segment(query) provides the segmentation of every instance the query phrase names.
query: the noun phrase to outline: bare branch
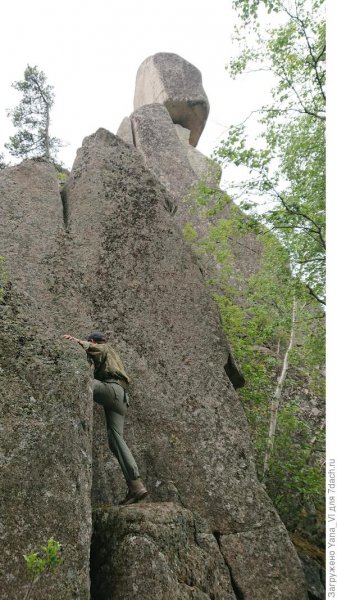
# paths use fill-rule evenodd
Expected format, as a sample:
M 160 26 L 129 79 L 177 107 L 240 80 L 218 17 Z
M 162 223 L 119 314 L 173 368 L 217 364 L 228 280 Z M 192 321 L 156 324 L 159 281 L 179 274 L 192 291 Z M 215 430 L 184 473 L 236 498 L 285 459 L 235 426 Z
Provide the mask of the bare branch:
M 313 116 L 317 118 L 325 121 L 327 117 L 323 114 L 315 113 L 304 108 L 301 109 L 292 107 L 289 107 L 284 109 L 276 108 L 264 108 L 258 109 L 251 111 L 249 115 L 242 121 L 235 126 L 237 127 L 243 125 L 256 113 L 275 113 L 275 116 L 279 114 L 286 114 L 290 112 L 295 112 L 301 114 L 308 114 L 309 116 Z
M 320 262 L 325 263 L 325 258 L 323 257 L 321 258 L 317 257 L 313 257 L 315 258 L 299 260 L 297 262 L 300 264 L 306 264 L 312 262 Z
M 299 216 L 310 222 L 315 226 L 315 230 L 308 230 L 318 235 L 322 245 L 325 250 L 326 244 L 324 239 L 322 235 L 322 227 L 315 222 L 310 216 L 297 209 L 293 209 L 287 205 L 282 195 L 273 187 L 273 191 L 280 200 L 285 209 L 291 214 L 296 215 L 294 216 Z
M 324 305 L 326 305 L 326 301 L 318 297 L 317 295 L 312 289 L 309 284 L 305 283 L 306 287 L 311 295 L 320 303 Z
M 312 60 L 315 72 L 315 77 L 321 92 L 322 97 L 326 102 L 326 96 L 323 88 L 321 79 L 319 75 L 317 66 L 320 59 L 324 54 L 326 49 L 326 45 L 324 44 L 323 48 L 316 59 L 313 53 L 313 49 L 308 36 L 305 24 L 299 16 L 297 3 L 296 5 L 296 16 L 291 14 L 285 6 L 284 9 L 285 11 L 292 20 L 298 22 L 302 30 L 302 34 L 304 35 L 309 52 L 310 56 Z
M 258 255 L 260 255 L 260 252 L 241 242 L 231 236 L 227 236 L 228 239 L 234 243 Z M 217 243 L 221 244 L 221 242 L 219 241 L 214 242 Z
M 292 89 L 304 113 L 310 116 L 312 116 L 321 120 L 325 120 L 325 116 L 319 114 L 319 111 L 314 112 L 306 107 L 303 102 L 294 84 L 291 79 L 290 80 L 283 65 L 280 64 L 280 67 L 283 72 L 284 81 L 288 84 L 289 88 Z

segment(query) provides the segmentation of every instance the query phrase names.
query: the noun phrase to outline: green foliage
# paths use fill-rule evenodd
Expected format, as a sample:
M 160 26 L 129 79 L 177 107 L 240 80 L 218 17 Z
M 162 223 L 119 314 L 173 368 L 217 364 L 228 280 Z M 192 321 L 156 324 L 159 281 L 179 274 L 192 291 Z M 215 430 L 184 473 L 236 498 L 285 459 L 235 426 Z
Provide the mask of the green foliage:
M 227 183 L 227 189 L 239 189 L 241 208 L 256 216 L 259 222 L 271 229 L 288 250 L 292 269 L 305 283 L 308 291 L 318 302 L 325 303 L 325 26 L 322 0 L 292 0 L 286 5 L 278 0 L 237 0 L 233 2 L 242 24 L 235 30 L 240 44 L 240 55 L 229 64 L 231 75 L 236 77 L 246 71 L 270 70 L 274 75 L 276 83 L 272 93 L 273 100 L 271 105 L 261 107 L 258 113 L 262 133 L 252 146 L 248 141 L 246 123 L 230 127 L 228 135 L 215 152 L 215 158 L 225 167 L 232 163 L 249 173 L 248 179 L 243 178 L 239 185 Z M 260 26 L 260 15 L 264 9 L 278 19 L 278 24 L 263 32 Z M 261 207 L 262 200 L 266 207 L 262 214 Z M 254 196 L 258 198 L 258 204 L 253 200 Z
M 54 102 L 54 97 L 53 88 L 47 82 L 46 76 L 43 72 L 38 70 L 37 66 L 32 67 L 28 65 L 24 73 L 24 79 L 13 83 L 11 86 L 22 94 L 22 98 L 18 106 L 7 114 L 12 117 L 13 125 L 17 128 L 17 132 L 5 146 L 13 156 L 20 158 L 42 157 L 53 162 L 56 160 L 56 155 L 61 143 L 59 139 L 50 136 L 50 112 Z
M 42 545 L 39 552 L 31 552 L 24 556 L 28 573 L 31 578 L 34 579 L 51 569 L 53 569 L 62 564 L 63 560 L 61 556 L 62 547 L 60 543 L 52 538 L 48 540 L 46 547 Z
M 200 182 L 192 192 L 193 198 L 197 205 L 200 206 L 207 207 L 207 216 L 211 216 L 214 214 L 216 214 L 232 201 L 231 200 L 228 195 L 217 188 L 210 187 Z
M 25 555 L 24 556 L 25 561 L 28 574 L 31 580 L 31 585 L 26 595 L 25 600 L 29 598 L 34 585 L 40 578 L 42 576 L 52 571 L 53 571 L 63 563 L 63 559 L 61 555 L 62 551 L 62 547 L 60 543 L 52 538 L 51 537 L 48 541 L 46 546 L 42 545 L 39 552 L 31 552 Z
M 60 185 L 64 185 L 66 182 L 70 174 L 70 171 L 61 164 L 57 163 L 53 163 L 56 171 L 56 176 L 58 180 Z
M 221 202 L 218 191 L 217 203 L 220 207 L 225 205 L 227 217 L 214 219 L 205 237 L 192 240 L 198 252 L 214 258 L 219 266 L 217 280 L 212 282 L 214 297 L 219 307 L 225 332 L 229 339 L 246 380 L 246 385 L 240 391 L 255 445 L 258 474 L 262 475 L 264 458 L 267 444 L 270 416 L 270 406 L 282 365 L 282 360 L 289 343 L 289 338 L 292 325 L 292 311 L 294 295 L 300 308 L 295 327 L 295 346 L 289 357 L 290 372 L 299 374 L 302 388 L 307 386 L 312 394 L 321 394 L 324 388 L 322 369 L 324 362 L 324 314 L 320 305 L 308 295 L 305 286 L 298 277 L 291 275 L 288 251 L 269 230 L 263 227 L 251 216 L 244 213 L 233 204 L 229 206 L 227 194 Z M 324 477 L 313 458 L 319 453 L 322 444 L 321 433 L 310 429 L 301 416 L 298 405 L 290 397 L 281 402 L 273 454 L 265 484 L 285 523 L 291 529 L 300 519 L 303 506 L 311 510 L 320 502 Z M 260 241 L 261 251 L 253 274 L 246 279 L 238 270 L 233 252 L 236 243 L 245 244 L 245 239 L 253 233 L 255 239 Z M 207 201 L 213 206 L 214 196 L 201 185 L 200 191 L 201 203 L 196 189 L 196 205 L 201 206 L 204 218 L 208 220 Z
M 324 441 L 322 433 L 318 434 L 314 447 L 312 443 L 313 436 L 308 425 L 298 417 L 298 407 L 294 404 L 289 404 L 280 411 L 278 418 L 278 430 L 273 454 L 268 474 L 267 487 L 269 493 L 273 500 L 276 507 L 289 529 L 295 529 L 298 521 L 298 515 L 304 510 L 310 511 L 313 505 L 319 507 L 324 499 L 324 478 L 322 471 L 313 459 L 313 450 L 324 452 Z
M 57 171 L 56 175 L 59 182 L 61 183 L 65 183 L 68 177 L 68 174 L 64 172 L 58 171 Z
M 183 228 L 183 234 L 186 240 L 191 242 L 195 240 L 198 236 L 197 232 L 191 223 L 187 223 Z

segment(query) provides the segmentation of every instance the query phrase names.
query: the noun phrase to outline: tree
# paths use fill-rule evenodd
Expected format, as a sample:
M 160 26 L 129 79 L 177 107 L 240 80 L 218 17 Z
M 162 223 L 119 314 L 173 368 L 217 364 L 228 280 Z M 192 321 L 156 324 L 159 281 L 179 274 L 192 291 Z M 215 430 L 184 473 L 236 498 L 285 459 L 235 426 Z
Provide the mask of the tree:
M 282 396 L 283 389 L 289 366 L 289 356 L 294 344 L 297 303 L 295 296 L 293 300 L 292 319 L 289 343 L 283 358 L 282 369 L 277 381 L 277 382 L 271 404 L 271 410 L 269 430 L 266 450 L 265 453 L 262 475 L 264 479 L 269 469 L 270 461 L 274 446 L 278 414 L 280 403 Z
M 55 162 L 57 152 L 61 144 L 60 140 L 50 135 L 50 112 L 54 102 L 54 98 L 53 87 L 48 84 L 46 76 L 43 71 L 39 71 L 37 66 L 32 67 L 28 65 L 24 73 L 24 79 L 13 83 L 12 87 L 22 93 L 22 98 L 18 106 L 7 114 L 12 117 L 13 125 L 17 128 L 17 132 L 5 146 L 13 156 L 20 158 L 42 157 L 51 162 Z
M 238 57 L 232 60 L 229 66 L 230 73 L 234 78 L 243 73 L 267 70 L 273 72 L 276 83 L 272 91 L 272 103 L 256 111 L 262 131 L 260 138 L 260 148 L 256 142 L 253 147 L 247 143 L 247 120 L 239 125 L 230 127 L 228 135 L 215 152 L 215 156 L 222 165 L 234 164 L 248 169 L 249 177 L 238 184 L 228 184 L 228 189 L 239 199 L 241 208 L 255 215 L 258 220 L 274 232 L 289 252 L 292 271 L 300 276 L 308 291 L 318 302 L 325 304 L 325 75 L 325 45 L 324 0 L 234 0 L 233 5 L 239 14 L 240 24 L 235 31 L 243 49 Z M 262 32 L 260 15 L 265 9 L 281 23 Z M 261 199 L 267 207 L 261 215 Z M 254 195 L 259 196 L 259 203 L 252 200 Z M 249 47 L 244 40 L 249 40 Z M 266 229 L 261 229 L 262 236 Z
M 241 272 L 237 264 L 237 243 L 253 252 L 248 244 L 249 236 L 261 233 L 264 227 L 255 218 L 241 211 L 224 193 L 201 185 L 193 192 L 198 212 L 208 223 L 206 233 L 204 227 L 198 232 L 190 222 L 184 228 L 185 236 L 203 257 L 203 265 L 211 264 L 207 275 L 214 297 L 219 307 L 225 332 L 230 341 L 247 383 L 239 392 L 251 428 L 258 474 L 288 527 L 293 531 L 303 520 L 303 510 L 317 518 L 324 486 L 324 475 L 320 461 L 324 444 L 324 436 L 320 428 L 321 420 L 308 420 L 306 409 L 309 397 L 319 404 L 324 397 L 324 309 L 307 291 L 305 285 L 296 274 L 292 276 L 289 266 L 289 252 L 269 229 L 264 228 L 254 270 L 250 276 Z M 218 269 L 212 270 L 212 258 Z
M 0 153 L 0 170 L 6 168 L 8 166 L 5 161 L 3 153 Z

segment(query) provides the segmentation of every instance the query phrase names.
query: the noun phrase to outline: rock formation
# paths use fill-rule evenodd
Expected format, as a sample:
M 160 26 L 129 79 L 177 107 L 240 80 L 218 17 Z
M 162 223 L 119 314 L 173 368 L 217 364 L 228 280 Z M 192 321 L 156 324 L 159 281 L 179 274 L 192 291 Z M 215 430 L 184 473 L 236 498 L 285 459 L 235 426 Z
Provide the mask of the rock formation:
M 202 79 L 200 71 L 194 66 L 176 54 L 168 53 L 157 53 L 144 61 L 140 66 L 137 73 L 135 90 L 134 105 L 135 110 L 144 105 L 159 103 L 164 105 L 167 109 L 173 122 L 181 125 L 190 131 L 190 145 L 196 146 L 203 130 L 209 113 L 209 102 L 202 85 Z
M 152 104 L 141 107 L 131 115 L 131 121 L 135 146 L 142 155 L 147 166 L 163 184 L 171 196 L 176 200 L 180 200 L 195 184 L 196 176 L 190 164 L 184 148 L 180 142 L 170 116 L 166 108 L 159 104 Z
M 247 420 L 234 388 L 243 383 L 223 332 L 217 308 L 210 296 L 195 255 L 183 237 L 172 211 L 166 210 L 180 195 L 170 187 L 167 171 L 156 171 L 156 153 L 151 149 L 145 122 L 155 131 L 155 114 L 159 118 L 158 129 L 167 127 L 173 143 L 184 147 L 165 107 L 155 104 L 139 108 L 124 122 L 125 142 L 102 128 L 85 139 L 60 197 L 52 167 L 43 162 L 27 161 L 17 167 L 2 171 L 3 249 L 11 281 L 1 305 L 4 314 L 3 349 L 0 355 L 6 402 L 4 451 L 6 455 L 5 533 L 2 558 L 3 589 L 18 600 L 28 588 L 21 555 L 52 536 L 64 544 L 64 563 L 56 577 L 41 578 L 34 597 L 43 600 L 53 595 L 64 600 L 89 598 L 90 501 L 94 516 L 91 560 L 92 600 L 158 600 L 199 600 L 260 599 L 303 600 L 307 598 L 300 562 L 274 507 L 256 476 Z M 83 337 L 92 328 L 104 329 L 121 356 L 131 379 L 131 404 L 125 436 L 134 453 L 150 493 L 148 503 L 126 508 L 114 507 L 126 489 L 118 467 L 108 448 L 102 408 L 94 406 L 92 436 L 89 368 L 83 351 L 59 340 L 64 331 Z M 189 187 L 194 172 L 186 151 L 181 176 Z M 92 495 L 90 499 L 91 435 L 93 440 Z M 148 151 L 141 152 L 136 144 L 139 139 Z M 150 171 L 146 161 L 151 155 L 154 163 Z M 164 146 L 157 151 L 165 161 Z
M 154 503 L 141 505 L 123 510 L 99 510 L 94 513 L 94 533 L 92 546 L 93 562 L 92 595 L 98 600 L 130 600 L 136 597 L 171 600 L 176 598 L 183 599 L 197 598 L 201 600 L 235 600 L 236 596 L 233 590 L 230 572 L 220 552 L 216 539 L 191 512 L 174 503 Z M 103 563 L 105 567 L 105 578 L 101 577 Z M 109 535 L 112 530 L 114 535 Z
M 51 577 L 39 581 L 35 598 L 87 598 L 89 582 L 89 550 L 91 534 L 91 502 L 92 408 L 90 376 L 82 357 L 72 348 L 60 343 L 60 337 L 69 326 L 83 328 L 81 301 L 73 286 L 71 265 L 67 263 L 61 200 L 54 168 L 44 162 L 26 160 L 20 165 L 0 172 L 1 252 L 5 257 L 11 285 L 6 287 L 0 306 L 1 321 L 0 336 L 0 381 L 2 408 L 1 447 L 1 570 L 0 581 L 1 597 L 16 600 L 24 598 L 29 582 L 22 556 L 37 548 L 51 537 L 62 542 L 64 549 L 64 567 L 61 578 Z
M 184 120 L 185 112 L 190 105 L 198 104 L 198 98 L 205 95 L 207 107 L 209 102 L 201 85 L 201 76 L 198 70 L 182 58 L 170 53 L 159 53 L 145 60 L 137 72 L 135 99 L 135 111 L 128 117 L 124 118 L 117 132 L 119 137 L 137 149 L 142 156 L 146 165 L 154 175 L 164 185 L 174 204 L 175 220 L 182 230 L 187 224 L 191 224 L 200 236 L 205 236 L 209 225 L 217 223 L 221 218 L 228 218 L 233 204 L 228 198 L 228 204 L 216 217 L 205 219 L 203 206 L 195 206 L 195 188 L 201 183 L 217 190 L 221 179 L 221 169 L 215 162 L 205 156 L 195 148 L 195 144 L 191 141 L 193 122 Z M 240 276 L 248 277 L 258 271 L 262 245 L 255 235 L 244 234 L 237 240 L 234 236 L 230 243 L 234 261 L 234 271 Z M 170 94 L 186 100 L 177 103 L 173 114 L 166 100 Z M 217 273 L 218 267 L 214 263 L 210 273 L 211 261 L 207 260 L 207 269 L 210 277 Z M 199 124 L 204 127 L 208 113 L 208 108 Z

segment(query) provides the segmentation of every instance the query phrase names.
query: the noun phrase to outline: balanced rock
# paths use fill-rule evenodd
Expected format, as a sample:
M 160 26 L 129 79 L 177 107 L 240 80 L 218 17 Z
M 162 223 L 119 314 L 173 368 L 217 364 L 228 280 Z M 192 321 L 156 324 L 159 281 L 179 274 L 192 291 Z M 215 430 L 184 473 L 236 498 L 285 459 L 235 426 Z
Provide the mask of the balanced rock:
M 181 125 L 190 131 L 189 141 L 192 146 L 196 146 L 203 130 L 209 113 L 209 102 L 202 85 L 202 77 L 200 71 L 190 63 L 178 55 L 171 53 L 158 53 L 147 58 L 140 66 L 137 73 L 134 101 L 134 108 L 137 109 L 144 105 L 158 103 L 163 104 L 167 109 L 173 122 Z

